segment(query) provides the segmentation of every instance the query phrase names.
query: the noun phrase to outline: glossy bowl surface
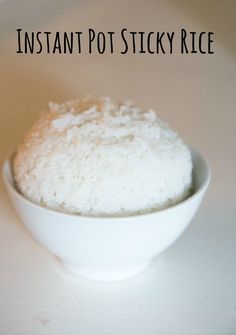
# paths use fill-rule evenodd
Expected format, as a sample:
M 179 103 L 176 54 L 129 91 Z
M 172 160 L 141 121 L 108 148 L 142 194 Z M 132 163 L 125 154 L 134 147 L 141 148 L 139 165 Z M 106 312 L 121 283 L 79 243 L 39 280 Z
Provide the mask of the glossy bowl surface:
M 22 222 L 26 225 L 36 240 L 53 254 L 60 258 L 67 269 L 77 275 L 91 280 L 102 281 L 114 281 L 129 278 L 139 273 L 148 266 L 154 257 L 155 257 L 167 248 L 180 236 L 191 221 L 199 206 L 204 196 L 210 181 L 210 171 L 204 160 L 196 150 L 192 149 L 194 189 L 193 194 L 186 200 L 170 208 L 142 215 L 122 217 L 89 217 L 67 214 L 42 207 L 31 202 L 18 192 L 13 179 L 11 164 L 11 159 L 7 159 L 3 165 L 3 179 L 10 198 Z

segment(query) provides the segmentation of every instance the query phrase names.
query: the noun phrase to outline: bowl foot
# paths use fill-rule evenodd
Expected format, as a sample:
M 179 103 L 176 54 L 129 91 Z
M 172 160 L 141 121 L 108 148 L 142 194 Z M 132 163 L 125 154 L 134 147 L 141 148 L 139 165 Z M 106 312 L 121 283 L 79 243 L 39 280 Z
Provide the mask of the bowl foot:
M 97 269 L 85 268 L 75 265 L 62 261 L 65 270 L 72 274 L 88 280 L 96 281 L 109 282 L 118 281 L 128 279 L 137 275 L 147 268 L 149 266 L 150 262 L 146 262 L 138 265 L 119 268 L 99 268 Z

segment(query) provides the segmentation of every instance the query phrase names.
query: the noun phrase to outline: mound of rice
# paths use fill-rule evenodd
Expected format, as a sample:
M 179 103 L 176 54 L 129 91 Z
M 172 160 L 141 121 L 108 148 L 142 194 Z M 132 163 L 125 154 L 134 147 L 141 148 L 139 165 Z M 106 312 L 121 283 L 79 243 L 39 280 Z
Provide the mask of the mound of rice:
M 192 164 L 190 152 L 180 137 L 165 124 L 159 120 L 153 110 L 144 111 L 128 103 L 119 104 L 108 98 L 101 98 L 97 100 L 86 98 L 81 100 L 70 101 L 60 104 L 50 103 L 48 109 L 33 126 L 18 149 L 15 157 L 13 166 L 15 181 L 20 192 L 34 203 L 56 210 L 89 216 L 121 216 L 145 213 L 169 207 L 180 202 L 189 196 L 192 185 Z

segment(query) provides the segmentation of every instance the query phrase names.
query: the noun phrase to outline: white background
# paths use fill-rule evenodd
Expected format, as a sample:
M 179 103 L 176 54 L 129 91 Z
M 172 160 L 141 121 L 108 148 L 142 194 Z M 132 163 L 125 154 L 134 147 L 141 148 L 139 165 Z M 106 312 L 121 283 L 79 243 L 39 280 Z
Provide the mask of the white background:
M 74 1 L 20 1 L 10 0 L 0 2 L 1 27 L 0 54 L 0 157 L 1 163 L 17 146 L 26 130 L 49 100 L 58 101 L 82 96 L 87 93 L 97 96 L 109 96 L 121 100 L 132 99 L 137 105 L 155 109 L 160 117 L 166 121 L 203 154 L 212 169 L 212 183 L 205 200 L 193 222 L 183 235 L 171 248 L 161 255 L 147 271 L 134 279 L 114 284 L 100 284 L 70 277 L 64 273 L 57 261 L 34 241 L 15 215 L 1 183 L 0 188 L 0 335 L 42 334 L 59 335 L 125 334 L 134 335 L 144 334 L 207 335 L 236 335 L 236 215 L 235 204 L 236 156 L 235 152 L 236 138 L 236 89 L 236 45 L 235 41 L 236 27 L 235 20 L 236 14 L 235 1 L 187 1 L 182 0 L 156 1 Z M 16 29 L 50 31 L 79 31 L 93 28 L 98 31 L 119 31 L 125 27 L 134 31 L 178 31 L 182 28 L 194 31 L 211 31 L 215 32 L 214 55 L 111 55 L 35 55 L 31 56 L 16 54 Z

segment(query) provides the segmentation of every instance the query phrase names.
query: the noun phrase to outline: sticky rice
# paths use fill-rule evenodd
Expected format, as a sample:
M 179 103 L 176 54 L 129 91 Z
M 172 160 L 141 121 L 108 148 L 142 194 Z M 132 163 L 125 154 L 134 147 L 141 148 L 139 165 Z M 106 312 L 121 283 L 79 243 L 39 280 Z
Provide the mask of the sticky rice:
M 143 110 L 134 106 L 130 103 L 118 103 L 108 98 L 101 98 L 96 100 L 86 98 L 80 100 L 68 101 L 61 104 L 50 103 L 48 110 L 44 112 L 29 131 L 16 153 L 13 164 L 14 177 L 19 191 L 32 202 L 55 210 L 88 216 L 123 216 L 140 214 L 160 210 L 174 205 L 186 199 L 190 194 L 192 186 L 192 162 L 189 148 L 178 135 L 159 119 L 153 110 Z

